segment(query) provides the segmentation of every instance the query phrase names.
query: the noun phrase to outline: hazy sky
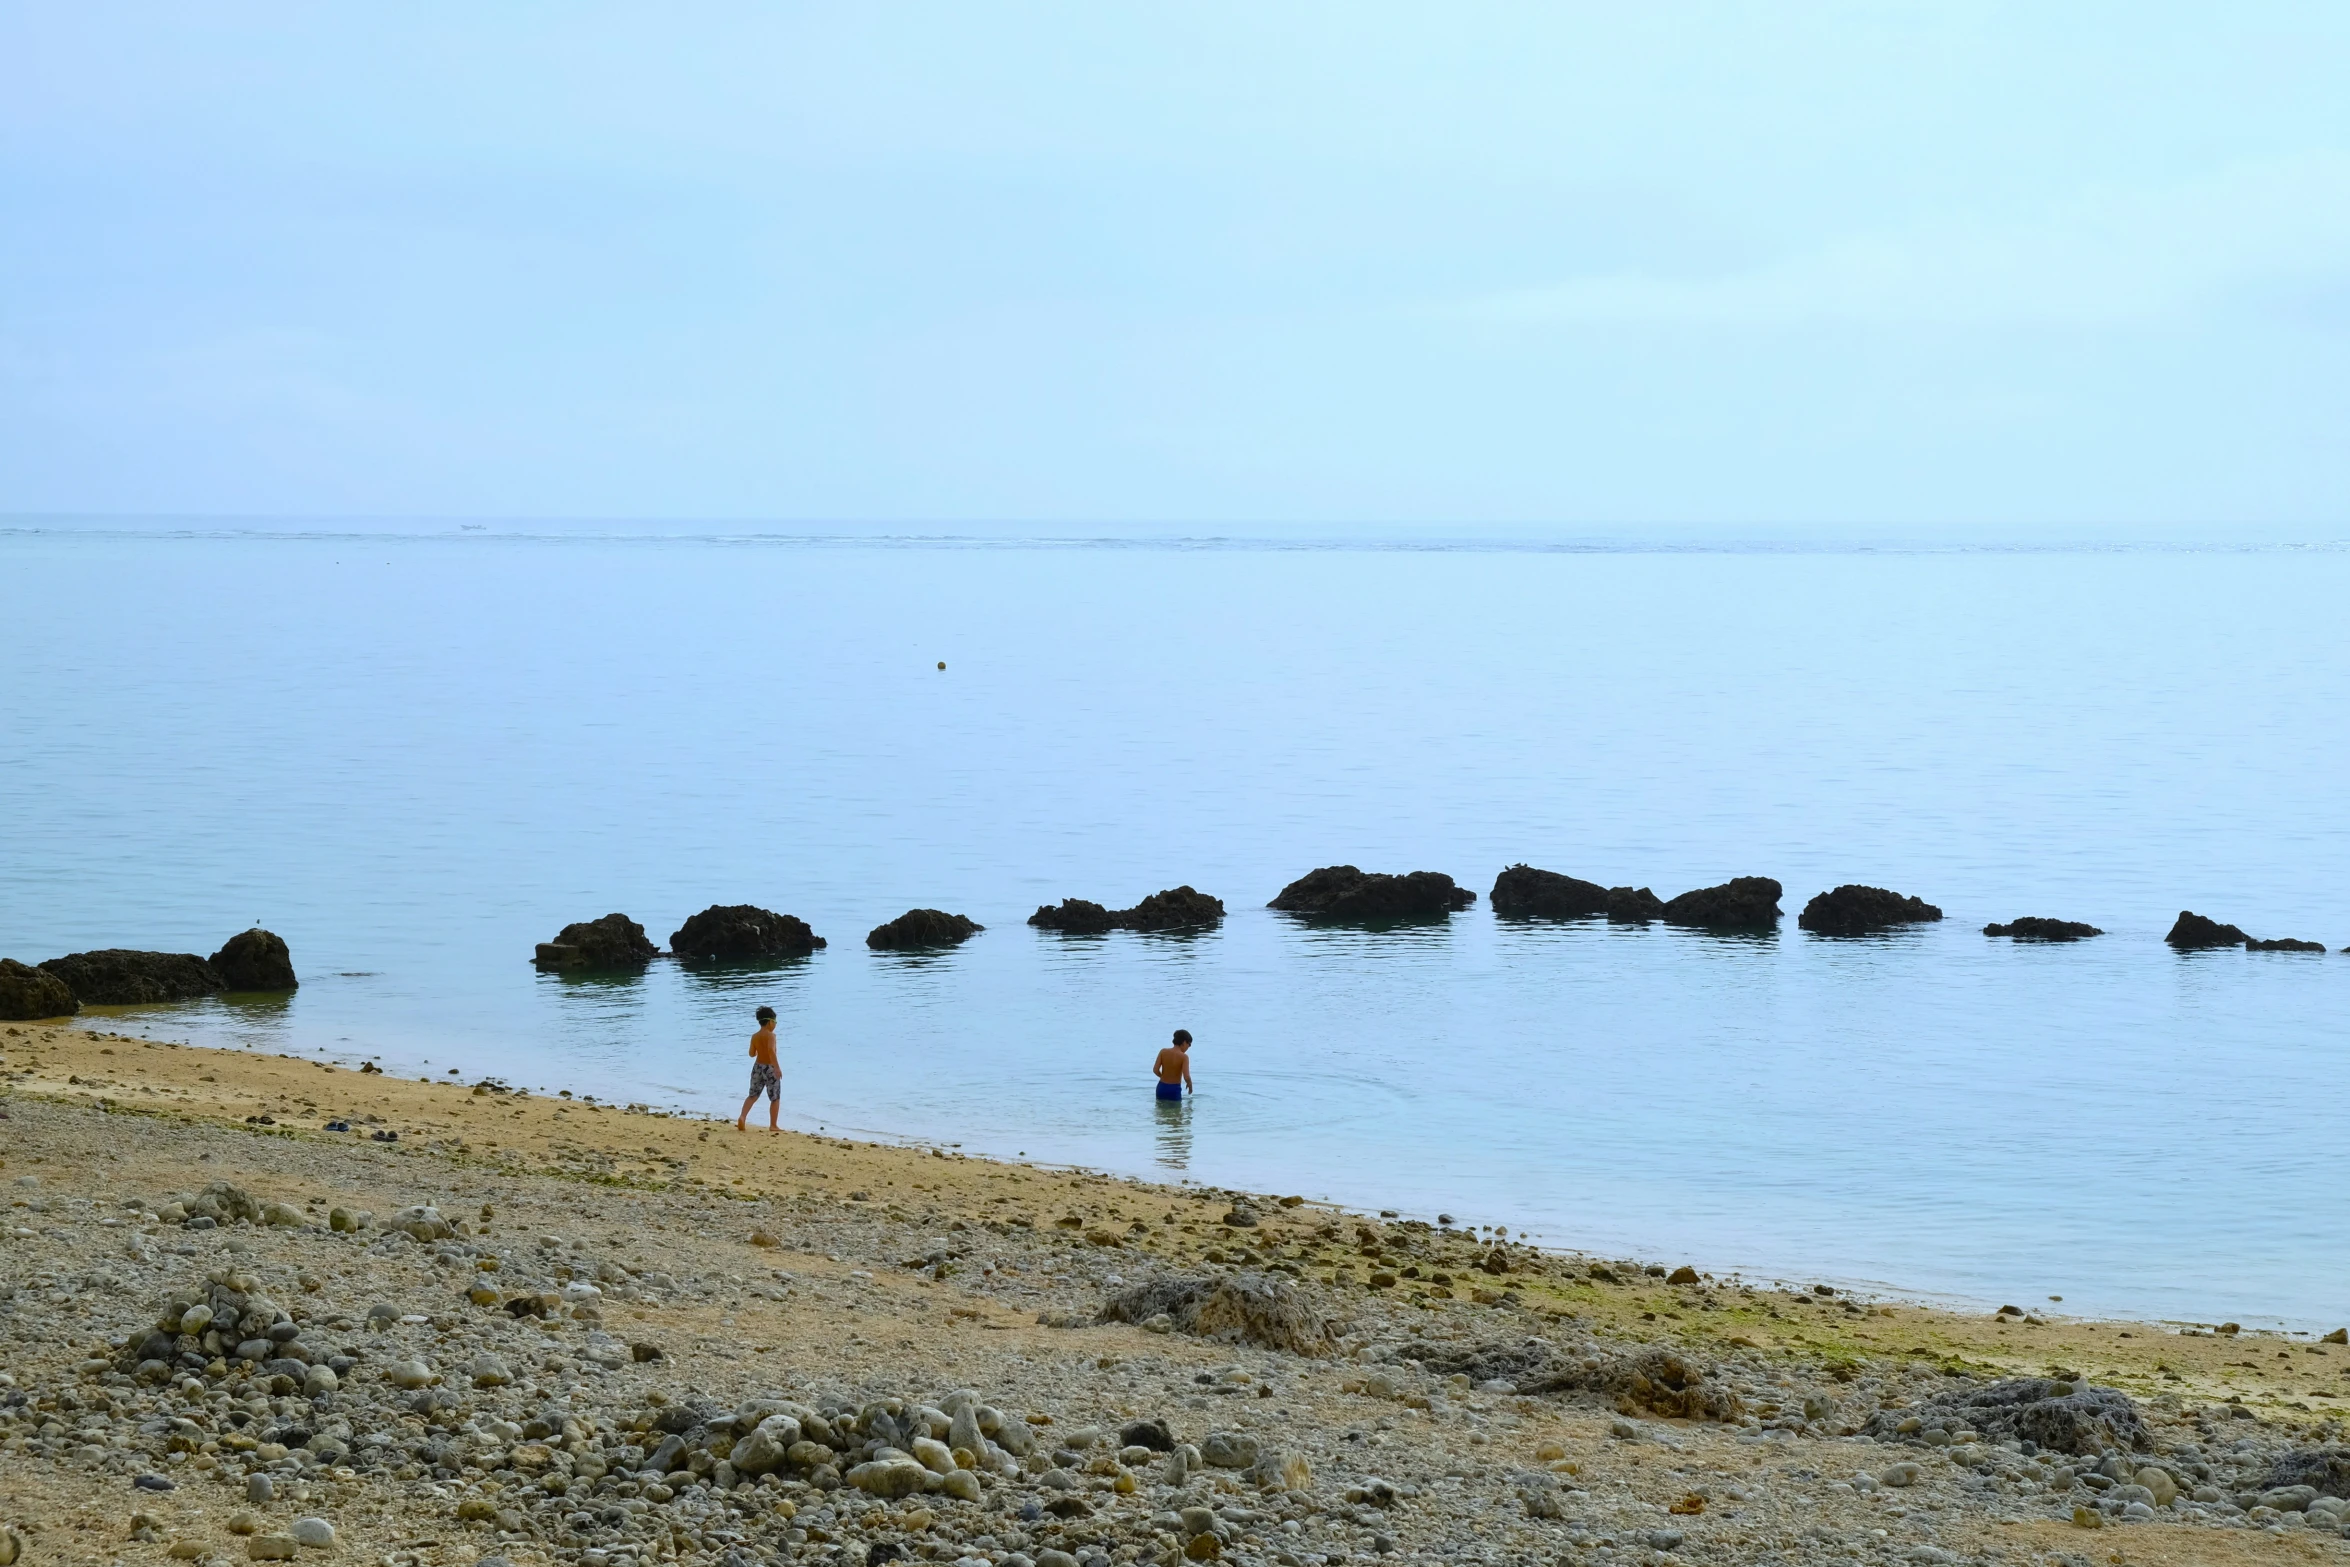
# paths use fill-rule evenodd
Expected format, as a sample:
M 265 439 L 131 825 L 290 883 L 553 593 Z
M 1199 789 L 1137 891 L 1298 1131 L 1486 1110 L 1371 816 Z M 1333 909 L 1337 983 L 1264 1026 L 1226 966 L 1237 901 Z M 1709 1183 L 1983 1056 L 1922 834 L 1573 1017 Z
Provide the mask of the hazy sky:
M 0 512 L 375 514 L 928 521 L 1401 522 L 1603 530 L 1707 524 L 2263 525 L 2338 537 L 2350 503 L 2350 16 L 2341 4 L 1163 5 L 117 4 L 3 0 L 0 37 Z

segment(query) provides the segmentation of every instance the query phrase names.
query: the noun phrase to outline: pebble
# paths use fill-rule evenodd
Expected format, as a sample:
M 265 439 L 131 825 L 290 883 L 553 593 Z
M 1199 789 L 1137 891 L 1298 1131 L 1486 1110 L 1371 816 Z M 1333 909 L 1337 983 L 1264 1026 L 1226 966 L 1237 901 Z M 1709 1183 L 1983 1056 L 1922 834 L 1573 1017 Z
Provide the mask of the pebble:
M 254 1534 L 247 1543 L 247 1556 L 253 1560 L 292 1560 L 299 1550 L 297 1542 L 290 1534 Z
M 1206 1436 L 1199 1448 L 1202 1459 L 1211 1467 L 1234 1469 L 1243 1469 L 1255 1464 L 1260 1456 L 1261 1448 L 1257 1437 L 1244 1433 L 1213 1431 Z
M 595 1235 L 546 1248 L 473 1234 L 364 1252 L 315 1225 L 272 1231 L 232 1219 L 240 1254 L 206 1242 L 199 1263 L 150 1258 L 146 1325 L 136 1296 L 116 1323 L 131 1334 L 81 1368 L 60 1357 L 55 1392 L 103 1387 L 104 1397 L 0 1416 L 0 1439 L 46 1463 L 93 1462 L 117 1485 L 148 1462 L 200 1501 L 293 1511 L 417 1500 L 413 1536 L 462 1527 L 453 1554 L 493 1567 L 505 1559 L 473 1554 L 502 1538 L 568 1567 L 657 1567 L 673 1543 L 681 1560 L 881 1561 L 871 1548 L 999 1567 L 1107 1567 L 1112 1558 L 1234 1560 L 1258 1567 L 1422 1556 L 1446 1542 L 1511 1554 L 1509 1539 L 1609 1549 L 1572 1558 L 1595 1563 L 1716 1554 L 1809 1508 L 1822 1549 L 1789 1557 L 1815 1567 L 1841 1538 L 1888 1562 L 1948 1563 L 1954 1555 L 1916 1539 L 1996 1513 L 2065 1519 L 2084 1461 L 2040 1463 L 1946 1419 L 1940 1457 L 1898 1464 L 1899 1448 L 1830 1446 L 1832 1431 L 1772 1431 L 1787 1488 L 1710 1490 L 1682 1530 L 1659 1515 L 1697 1478 L 1654 1473 L 1668 1449 L 1748 1464 L 1734 1428 L 1608 1418 L 1608 1395 L 1516 1395 L 1528 1331 L 1563 1347 L 1592 1341 L 1574 1325 L 1532 1320 L 1477 1328 L 1493 1357 L 1422 1363 L 1424 1340 L 1373 1300 L 1362 1337 L 1321 1362 L 1109 1332 L 997 1394 L 1011 1410 L 1038 1409 L 1036 1428 L 938 1380 L 889 1393 L 879 1335 L 840 1361 L 709 1363 L 694 1328 L 786 1297 L 765 1268 L 669 1279 L 597 1262 Z M 2108 1459 L 2093 1528 L 2141 1519 L 2190 1528 L 2179 1492 L 2190 1480 L 2219 1517 L 2262 1494 L 2283 1428 L 2260 1422 L 2258 1453 L 2195 1455 L 2174 1413 L 2154 1454 Z M 1843 1409 L 1912 1407 L 1944 1377 L 1921 1389 L 1891 1360 L 1862 1365 L 1858 1385 L 1830 1400 L 1752 1365 L 1719 1368 L 1749 1403 L 1832 1426 Z M 959 1230 L 923 1244 L 971 1258 L 951 1290 L 1004 1287 L 1085 1318 L 1106 1276 L 1062 1260 L 983 1285 L 991 1240 Z M 709 1308 L 707 1318 L 662 1321 L 686 1367 L 663 1365 L 604 1332 L 588 1305 L 635 1316 L 672 1303 Z M 229 1525 L 263 1561 L 279 1539 L 322 1550 L 331 1525 L 245 1516 Z M 224 1372 L 188 1363 L 151 1334 L 196 1328 L 255 1353 Z M 464 1304 L 494 1246 L 504 1259 L 494 1308 Z M 957 1372 L 954 1338 L 941 1336 L 911 1381 Z M 417 1310 L 379 1303 L 358 1327 L 349 1288 L 387 1288 Z M 2263 1522 L 2336 1531 L 2338 1513 L 2308 1506 Z M 245 1271 L 234 1290 L 191 1300 L 211 1263 Z M 31 1320 L 36 1294 L 14 1279 L 0 1315 Z M 793 1253 L 825 1254 L 788 1214 L 775 1222 Z M 560 1279 L 583 1271 L 604 1286 L 561 1307 Z M 974 1334 L 968 1377 L 1005 1361 Z M 831 1302 L 839 1279 L 830 1273 L 791 1288 Z M 545 1303 L 530 1321 L 504 1310 L 506 1294 Z M 859 1295 L 922 1298 L 894 1277 Z M 60 1268 L 64 1295 L 103 1296 Z M 221 1550 L 218 1521 L 191 1545 Z M 1390 1465 L 1394 1485 L 1366 1480 L 1373 1463 Z M 1641 1447 L 1592 1442 L 1607 1428 Z M 902 1326 L 878 1311 L 864 1330 Z M 283 1288 L 292 1314 L 262 1298 Z M 320 1259 L 344 1250 L 349 1274 Z

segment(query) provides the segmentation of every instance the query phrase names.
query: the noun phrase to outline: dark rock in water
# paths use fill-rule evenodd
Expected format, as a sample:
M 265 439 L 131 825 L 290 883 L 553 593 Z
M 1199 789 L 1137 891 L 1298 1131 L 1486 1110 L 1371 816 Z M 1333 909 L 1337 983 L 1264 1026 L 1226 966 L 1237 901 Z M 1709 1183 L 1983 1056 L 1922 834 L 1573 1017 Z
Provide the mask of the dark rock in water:
M 1225 914 L 1224 902 L 1185 885 L 1152 894 L 1130 909 L 1112 911 L 1087 899 L 1066 899 L 1058 906 L 1041 906 L 1028 922 L 1032 926 L 1072 934 L 1096 934 L 1118 929 L 1146 932 L 1182 930 L 1220 924 Z
M 2182 911 L 2165 939 L 2167 943 L 2180 950 L 2192 950 L 2246 946 L 2251 939 L 2238 927 L 2217 922 L 2189 911 Z
M 46 961 L 38 966 L 62 980 L 83 1005 L 121 1005 L 177 1001 L 220 992 L 226 988 L 220 976 L 206 960 L 195 955 L 104 949 Z
M 2323 1495 L 2350 1498 L 2350 1450 L 2334 1447 L 2288 1451 L 2276 1459 L 2265 1484 L 2270 1489 L 2307 1484 Z
M 1666 905 L 1648 888 L 1615 887 L 1607 890 L 1605 912 L 1608 921 L 1619 923 L 1647 923 L 1662 917 Z
M 1199 892 L 1187 884 L 1149 895 L 1132 908 L 1113 915 L 1122 928 L 1142 932 L 1179 930 L 1220 924 L 1226 914 L 1223 900 Z
M 964 916 L 933 909 L 917 908 L 872 930 L 866 938 L 867 947 L 879 950 L 926 948 L 955 945 L 985 928 Z
M 1059 906 L 1041 905 L 1027 922 L 1033 926 L 1066 934 L 1101 934 L 1116 929 L 1118 922 L 1112 912 L 1100 904 L 1087 899 L 1064 899 Z
M 661 954 L 638 923 L 617 912 L 589 922 L 576 922 L 563 928 L 554 942 L 539 944 L 533 962 L 543 968 L 567 970 L 607 970 L 643 967 Z
M 1989 924 L 1982 929 L 1985 936 L 2056 942 L 2074 941 L 2105 934 L 2100 928 L 2083 923 L 2040 917 L 2023 917 L 2010 922 Z
M 1316 869 L 1288 885 L 1268 906 L 1275 910 L 1335 921 L 1395 921 L 1441 918 L 1475 903 L 1475 893 L 1457 886 L 1448 874 L 1423 871 L 1400 875 L 1365 873 L 1350 864 Z
M 1739 877 L 1721 885 L 1688 891 L 1665 903 L 1660 917 L 1669 924 L 1718 930 L 1765 930 L 1775 928 L 1781 914 L 1778 901 L 1783 889 L 1778 881 L 1764 877 Z
M 2328 951 L 2321 942 L 2289 938 L 2253 939 L 2246 942 L 2247 949 L 2253 951 L 2276 952 L 2296 952 L 2323 953 Z
M 2096 1455 L 2112 1449 L 2148 1451 L 2153 1439 L 2130 1396 L 2114 1388 L 2040 1378 L 2015 1378 L 1939 1394 L 1912 1409 L 1884 1410 L 1871 1417 L 1863 1432 L 1883 1440 L 1900 1440 L 1895 1428 L 1913 1414 L 1922 1427 L 1967 1425 L 1993 1442 L 2009 1439 L 2034 1442 L 2042 1448 L 2073 1455 Z
M 1601 917 L 1608 912 L 1609 891 L 1595 883 L 1519 863 L 1499 873 L 1490 894 L 1490 907 L 1499 916 L 1562 919 Z
M 807 955 L 827 944 L 801 919 L 748 905 L 712 906 L 690 917 L 670 937 L 670 952 L 678 959 L 691 962 L 737 962 Z
M 287 944 L 275 934 L 257 927 L 233 935 L 209 961 L 229 991 L 290 991 L 299 987 Z
M 47 970 L 7 959 L 0 959 L 0 1021 L 24 1021 L 66 1016 L 77 1012 L 80 1004 L 65 981 Z
M 1882 888 L 1847 884 L 1816 896 L 1807 903 L 1797 922 L 1802 929 L 1821 935 L 1850 936 L 1876 933 L 1903 925 L 1939 921 L 1943 917 L 1941 909 L 1913 896 L 1905 896 Z

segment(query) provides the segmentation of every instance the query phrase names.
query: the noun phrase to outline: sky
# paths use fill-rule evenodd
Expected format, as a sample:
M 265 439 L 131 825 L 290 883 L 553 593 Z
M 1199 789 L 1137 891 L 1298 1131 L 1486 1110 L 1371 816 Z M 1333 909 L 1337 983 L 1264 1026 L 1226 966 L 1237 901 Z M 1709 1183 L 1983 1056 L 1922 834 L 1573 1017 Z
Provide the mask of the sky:
M 0 2 L 0 516 L 687 518 L 798 524 L 1310 525 L 1637 535 L 1703 527 L 1985 529 L 2026 537 L 2175 528 L 2350 536 L 2350 8 L 2324 4 L 1231 4 L 147 4 Z

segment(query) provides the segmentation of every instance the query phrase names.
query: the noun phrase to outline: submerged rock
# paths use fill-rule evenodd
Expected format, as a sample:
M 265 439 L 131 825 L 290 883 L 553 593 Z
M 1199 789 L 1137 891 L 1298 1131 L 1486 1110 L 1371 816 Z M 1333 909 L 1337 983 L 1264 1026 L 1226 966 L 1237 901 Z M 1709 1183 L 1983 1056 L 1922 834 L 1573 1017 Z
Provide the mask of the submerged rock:
M 63 981 L 78 1001 L 85 1005 L 122 1005 L 177 1001 L 220 992 L 227 987 L 208 961 L 193 954 L 176 954 L 105 948 L 46 961 L 38 966 Z
M 916 908 L 872 930 L 866 938 L 867 947 L 878 950 L 911 949 L 954 945 L 982 931 L 984 927 L 964 916 L 934 909 Z
M 2249 939 L 2245 945 L 2250 951 L 2323 953 L 2327 950 L 2321 942 L 2291 938 Z
M 1275 910 L 1335 921 L 1394 921 L 1441 918 L 1474 904 L 1476 894 L 1455 884 L 1449 874 L 1421 871 L 1404 874 L 1365 873 L 1350 864 L 1317 869 L 1289 884 L 1266 906 Z
M 229 991 L 292 991 L 299 987 L 286 942 L 273 933 L 258 927 L 234 934 L 209 961 Z
M 1647 923 L 1661 918 L 1665 908 L 1664 902 L 1648 888 L 1617 887 L 1607 890 L 1605 911 L 1606 919 L 1616 923 Z
M 1765 930 L 1775 928 L 1781 914 L 1779 899 L 1783 890 L 1779 881 L 1764 877 L 1739 877 L 1721 885 L 1688 891 L 1665 903 L 1659 917 L 1669 924 L 1717 930 Z
M 2167 943 L 2180 950 L 2193 950 L 2245 946 L 2252 940 L 2240 928 L 2215 921 L 2189 911 L 2181 911 L 2165 939 Z
M 566 925 L 553 942 L 539 944 L 533 963 L 542 968 L 570 970 L 601 970 L 643 967 L 661 954 L 646 935 L 641 925 L 616 911 L 597 920 Z
M 670 952 L 678 959 L 691 962 L 734 962 L 807 955 L 827 944 L 801 919 L 748 905 L 712 906 L 688 918 L 670 937 Z
M 1102 934 L 1117 928 L 1117 918 L 1108 908 L 1089 900 L 1069 898 L 1056 907 L 1051 905 L 1040 906 L 1027 922 L 1034 927 L 1069 934 Z
M 1846 936 L 1873 934 L 1905 925 L 1941 921 L 1942 910 L 1914 896 L 1905 896 L 1884 888 L 1847 884 L 1816 896 L 1807 903 L 1797 922 L 1801 928 L 1819 935 Z
M 0 1021 L 26 1021 L 71 1015 L 79 1009 L 79 1002 L 63 979 L 45 969 L 6 959 L 0 959 Z
M 1610 892 L 1596 883 L 1519 863 L 1502 870 L 1494 883 L 1488 902 L 1498 916 L 1561 919 L 1600 917 L 1608 913 Z
M 1226 914 L 1223 900 L 1199 892 L 1187 884 L 1152 894 L 1133 907 L 1114 916 L 1123 928 L 1145 932 L 1194 928 L 1220 924 Z
M 2113 1449 L 2147 1451 L 2153 1440 L 2132 1398 L 2115 1388 L 2043 1378 L 2015 1378 L 1939 1394 L 1910 1410 L 1884 1410 L 1873 1416 L 1863 1431 L 1884 1441 L 1898 1438 L 1898 1426 L 1914 1415 L 1921 1423 L 1917 1430 L 1965 1425 L 1991 1440 L 2029 1440 L 2046 1449 L 2073 1455 L 2094 1455 Z
M 2010 922 L 1988 924 L 1982 929 L 1985 936 L 2055 942 L 2068 942 L 2104 935 L 2100 928 L 2083 923 L 2040 917 L 2022 917 Z

